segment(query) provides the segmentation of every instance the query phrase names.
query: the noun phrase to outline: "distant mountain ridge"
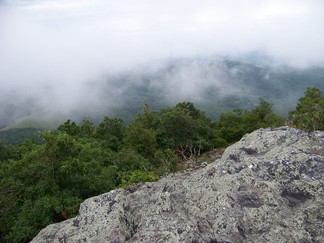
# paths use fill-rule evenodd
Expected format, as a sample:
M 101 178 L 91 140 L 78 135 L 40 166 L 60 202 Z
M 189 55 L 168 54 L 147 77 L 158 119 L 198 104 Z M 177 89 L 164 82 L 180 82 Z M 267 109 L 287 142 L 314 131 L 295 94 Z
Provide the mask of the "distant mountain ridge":
M 75 106 L 69 108 L 69 112 L 61 113 L 59 121 L 70 119 L 78 121 L 89 119 L 95 122 L 101 120 L 103 116 L 108 115 L 112 117 L 118 117 L 129 123 L 138 112 L 142 111 L 145 103 L 152 109 L 158 109 L 184 101 L 191 101 L 215 120 L 223 112 L 238 108 L 246 109 L 253 108 L 261 97 L 273 103 L 275 110 L 281 114 L 286 114 L 295 108 L 298 98 L 302 96 L 307 87 L 317 87 L 324 93 L 324 67 L 312 67 L 300 69 L 282 65 L 277 65 L 269 58 L 256 55 L 246 57 L 231 58 L 227 57 L 201 58 L 190 59 L 186 58 L 181 58 L 145 66 L 131 71 L 114 74 L 108 74 L 97 80 L 89 81 L 84 89 L 86 93 Z M 7 109 L 0 109 L 0 128 L 15 123 L 20 113 L 20 121 L 11 127 L 21 127 L 24 122 L 24 117 L 33 118 L 36 124 L 49 119 L 57 112 L 50 107 L 45 109 L 38 107 L 42 104 L 37 104 L 37 97 L 31 97 L 29 102 L 6 106 L 6 101 L 2 101 L 2 106 Z
M 145 102 L 154 109 L 158 109 L 165 105 L 171 105 L 184 100 L 193 102 L 213 118 L 217 119 L 222 112 L 238 108 L 247 109 L 252 108 L 258 103 L 258 99 L 261 97 L 273 103 L 276 110 L 281 114 L 285 114 L 294 109 L 298 100 L 303 94 L 307 87 L 316 87 L 324 92 L 324 68 L 316 67 L 308 68 L 303 70 L 285 66 L 258 65 L 235 60 L 203 59 L 180 59 L 154 70 L 143 72 L 123 74 L 120 78 L 124 88 L 121 93 L 124 98 L 124 103 L 119 107 L 114 110 L 118 115 L 118 109 L 134 111 L 141 110 Z
M 44 129 L 36 128 L 32 128 L 28 127 L 30 128 L 15 128 L 4 131 L 0 131 L 0 142 L 6 143 L 7 144 L 11 144 L 15 145 L 20 144 L 20 143 L 30 139 L 34 139 L 39 142 L 41 142 L 42 141 L 38 133 Z

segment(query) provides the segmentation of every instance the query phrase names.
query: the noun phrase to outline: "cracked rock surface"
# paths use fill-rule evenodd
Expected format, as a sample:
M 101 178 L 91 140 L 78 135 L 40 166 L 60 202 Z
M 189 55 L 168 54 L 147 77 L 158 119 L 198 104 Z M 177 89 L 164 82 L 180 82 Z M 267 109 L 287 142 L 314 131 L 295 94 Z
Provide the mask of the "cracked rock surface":
M 169 175 L 154 183 L 135 184 L 125 189 L 119 189 L 88 199 L 82 203 L 77 217 L 46 227 L 31 242 L 170 242 L 324 242 L 324 132 L 307 133 L 293 128 L 282 127 L 274 129 L 261 129 L 246 135 L 237 143 L 226 149 L 222 158 L 203 168 L 193 171 L 185 171 Z

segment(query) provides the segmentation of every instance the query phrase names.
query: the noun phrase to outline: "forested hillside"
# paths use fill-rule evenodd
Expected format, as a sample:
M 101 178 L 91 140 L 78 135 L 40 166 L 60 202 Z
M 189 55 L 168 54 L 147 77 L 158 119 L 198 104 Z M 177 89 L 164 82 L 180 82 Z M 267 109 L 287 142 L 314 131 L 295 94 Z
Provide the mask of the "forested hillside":
M 88 117 L 100 117 L 100 112 L 115 117 L 121 118 L 128 123 L 132 121 L 135 115 L 142 110 L 143 104 L 148 104 L 153 110 L 159 110 L 166 106 L 171 106 L 184 100 L 192 102 L 209 116 L 214 119 L 218 119 L 222 113 L 237 109 L 251 109 L 257 107 L 260 97 L 272 103 L 276 112 L 282 115 L 287 115 L 289 111 L 293 110 L 297 101 L 303 94 L 307 87 L 316 87 L 324 93 L 324 68 L 315 67 L 300 69 L 282 65 L 277 65 L 270 60 L 266 63 L 259 63 L 259 59 L 252 61 L 245 59 L 241 60 L 216 57 L 218 58 L 184 59 L 177 59 L 151 67 L 146 66 L 134 71 L 125 72 L 114 75 L 108 75 L 98 83 L 88 83 L 94 99 L 101 101 L 93 111 L 88 111 Z M 78 109 L 80 114 L 83 109 Z
M 298 99 L 308 87 L 316 87 L 324 93 L 324 69 L 320 67 L 295 68 L 278 64 L 263 57 L 262 62 L 260 58 L 253 59 L 221 57 L 205 58 L 192 59 L 186 58 L 181 58 L 139 67 L 134 70 L 105 74 L 100 77 L 91 79 L 84 83 L 84 87 L 76 87 L 72 94 L 68 94 L 63 98 L 73 104 L 64 104 L 65 112 L 61 111 L 59 106 L 50 107 L 36 95 L 23 102 L 16 104 L 19 99 L 14 97 L 9 98 L 4 96 L 5 100 L 0 100 L 1 104 L 5 109 L 0 109 L 0 128 L 10 125 L 11 128 L 16 127 L 54 128 L 67 119 L 71 119 L 78 122 L 89 119 L 97 125 L 105 115 L 115 118 L 121 118 L 127 124 L 132 122 L 137 113 L 141 112 L 145 103 L 153 110 L 160 110 L 167 106 L 172 106 L 180 102 L 186 101 L 193 102 L 195 106 L 204 112 L 213 119 L 218 119 L 222 113 L 237 109 L 252 109 L 257 106 L 260 97 L 272 103 L 275 111 L 282 115 L 287 115 L 289 111 L 293 110 Z M 52 97 L 48 90 L 44 90 L 38 95 Z
M 304 96 L 300 98 L 295 110 L 290 113 L 287 119 L 277 114 L 270 103 L 264 99 L 259 99 L 258 105 L 251 110 L 237 109 L 221 114 L 218 121 L 213 120 L 191 102 L 183 102 L 159 110 L 155 110 L 146 105 L 143 112 L 137 114 L 133 122 L 127 125 L 120 119 L 106 116 L 101 122 L 95 124 L 88 120 L 79 123 L 69 120 L 59 126 L 57 130 L 41 131 L 40 136 L 43 142 L 39 143 L 35 140 L 29 140 L 16 146 L 0 143 L 0 241 L 7 242 L 27 242 L 33 238 L 41 228 L 49 224 L 67 219 L 76 215 L 80 202 L 89 197 L 103 193 L 118 187 L 126 187 L 133 183 L 147 181 L 155 181 L 165 174 L 186 168 L 186 161 L 190 160 L 197 163 L 202 155 L 217 148 L 223 148 L 239 139 L 245 134 L 259 128 L 283 126 L 286 121 L 289 125 L 312 131 L 316 129 L 324 129 L 324 99 L 318 88 L 308 88 Z
M 4 143 L 16 145 L 21 143 L 29 139 L 34 139 L 39 142 L 41 142 L 41 140 L 38 133 L 44 129 L 38 128 L 32 128 L 28 127 L 26 128 L 15 128 L 3 131 L 0 132 L 0 142 L 4 142 Z

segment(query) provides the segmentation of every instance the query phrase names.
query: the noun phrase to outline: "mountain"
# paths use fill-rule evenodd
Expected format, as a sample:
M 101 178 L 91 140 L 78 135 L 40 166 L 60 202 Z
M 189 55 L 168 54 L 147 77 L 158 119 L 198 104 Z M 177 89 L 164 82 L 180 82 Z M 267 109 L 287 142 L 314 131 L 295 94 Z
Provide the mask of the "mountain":
M 98 123 L 105 116 L 122 118 L 126 123 L 131 122 L 136 114 L 142 111 L 145 103 L 153 110 L 158 110 L 164 107 L 173 105 L 179 102 L 186 101 L 194 102 L 198 108 L 206 112 L 210 117 L 217 119 L 221 113 L 235 109 L 249 109 L 255 107 L 261 97 L 273 103 L 276 111 L 284 115 L 295 108 L 298 98 L 302 96 L 307 87 L 317 87 L 324 93 L 324 67 L 295 68 L 282 64 L 278 64 L 269 57 L 254 53 L 248 56 L 238 57 L 211 57 L 181 58 L 164 61 L 155 61 L 148 65 L 127 71 L 115 73 L 108 73 L 100 77 L 89 80 L 81 85 L 77 83 L 73 94 L 68 94 L 55 103 L 55 94 L 47 94 L 48 90 L 44 90 L 40 97 L 50 97 L 51 101 L 46 103 L 38 97 L 28 97 L 26 101 L 21 98 L 5 97 L 1 100 L 2 108 L 0 112 L 0 127 L 23 127 L 27 123 L 33 126 L 46 127 L 50 124 L 52 129 L 56 120 L 57 125 L 68 118 L 77 121 L 88 119 Z M 60 107 L 57 103 L 64 104 L 64 111 L 59 111 Z M 53 108 L 47 103 L 54 103 Z
M 5 142 L 3 143 L 17 145 L 29 139 L 34 139 L 39 142 L 43 142 L 42 141 L 39 135 L 39 134 L 43 129 L 32 128 L 28 127 L 30 128 L 15 128 L 0 132 L 0 142 Z
M 118 77 L 119 81 L 115 83 L 116 87 L 111 87 L 111 80 L 116 80 L 116 77 L 107 77 L 107 83 L 101 85 L 108 88 L 102 90 L 105 94 L 110 93 L 106 90 L 119 90 L 122 98 L 116 103 L 121 104 L 113 109 L 112 113 L 118 115 L 127 119 L 126 113 L 131 117 L 143 109 L 144 102 L 154 109 L 159 109 L 164 106 L 171 105 L 183 101 L 191 101 L 213 118 L 217 119 L 221 113 L 238 108 L 243 109 L 250 109 L 256 106 L 261 97 L 273 103 L 275 110 L 281 114 L 285 115 L 290 111 L 294 110 L 298 100 L 303 94 L 307 87 L 317 87 L 324 93 L 324 68 L 316 67 L 301 69 L 280 65 L 279 66 L 269 63 L 264 64 L 259 61 L 244 62 L 236 59 L 204 58 L 200 59 L 178 59 L 159 66 L 152 69 L 143 70 L 136 72 L 124 73 Z M 105 96 L 99 93 L 98 97 Z
M 82 203 L 77 217 L 46 227 L 31 242 L 196 242 L 321 242 L 324 232 L 323 226 L 324 220 L 324 172 L 324 132 L 307 133 L 296 129 L 282 127 L 274 129 L 261 129 L 246 135 L 237 143 L 227 148 L 221 159 L 198 170 L 189 170 L 169 175 L 154 183 L 134 184 L 124 189 L 119 189 L 88 199 Z

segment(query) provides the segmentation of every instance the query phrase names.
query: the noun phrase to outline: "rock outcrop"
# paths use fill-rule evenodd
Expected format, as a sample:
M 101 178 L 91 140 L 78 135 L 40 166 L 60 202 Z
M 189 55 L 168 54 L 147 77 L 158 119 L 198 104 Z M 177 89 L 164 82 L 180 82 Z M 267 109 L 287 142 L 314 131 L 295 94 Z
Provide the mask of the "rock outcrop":
M 296 129 L 284 127 L 275 129 L 261 129 L 245 136 L 237 143 L 226 149 L 222 158 L 197 171 L 185 171 L 169 175 L 154 183 L 134 184 L 125 189 L 119 189 L 88 199 L 81 204 L 78 217 L 48 226 L 37 235 L 32 242 L 174 242 L 324 242 L 324 132 L 307 133 Z

